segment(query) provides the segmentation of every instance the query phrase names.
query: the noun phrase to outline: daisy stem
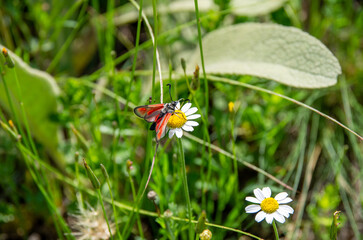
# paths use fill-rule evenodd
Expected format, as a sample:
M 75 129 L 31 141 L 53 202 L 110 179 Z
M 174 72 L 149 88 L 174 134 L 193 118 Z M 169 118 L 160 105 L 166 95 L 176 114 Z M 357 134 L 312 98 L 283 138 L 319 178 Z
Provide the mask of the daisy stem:
M 273 221 L 273 227 L 275 235 L 275 239 L 278 240 L 279 240 L 279 236 L 277 228 L 276 223 L 277 222 Z
M 184 152 L 182 144 L 182 140 L 179 138 L 177 139 L 180 157 L 179 158 L 180 162 L 180 166 L 182 170 L 182 180 L 184 188 L 184 192 L 187 204 L 188 211 L 189 227 L 189 239 L 193 239 L 193 235 L 192 216 L 192 212 L 189 194 L 186 171 L 185 162 Z
M 99 188 L 98 187 L 97 191 L 99 199 L 99 201 L 101 204 L 104 215 L 108 228 L 110 234 L 110 238 L 113 239 L 113 237 L 109 223 L 106 212 L 104 206 L 101 192 Z

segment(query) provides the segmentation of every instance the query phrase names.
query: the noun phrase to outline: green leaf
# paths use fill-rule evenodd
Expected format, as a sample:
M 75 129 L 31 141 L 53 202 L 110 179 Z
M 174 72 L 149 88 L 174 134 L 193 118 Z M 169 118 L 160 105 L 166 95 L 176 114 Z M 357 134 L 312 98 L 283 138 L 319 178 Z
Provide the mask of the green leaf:
M 277 81 L 284 84 L 296 87 L 305 88 L 318 88 L 330 86 L 336 84 L 337 80 L 337 76 L 341 73 L 341 68 L 337 60 L 334 56 L 320 41 L 299 29 L 273 24 L 247 23 L 227 27 L 211 32 L 203 38 L 203 49 L 206 73 L 251 75 Z M 197 63 L 201 67 L 199 49 L 196 49 L 188 62 L 187 71 L 191 72 Z
M 274 11 L 282 7 L 282 5 L 287 1 L 285 0 L 232 0 L 230 4 L 230 5 L 233 10 L 232 12 L 237 15 L 244 16 L 251 16 L 249 17 L 255 16 L 264 15 Z
M 4 64 L 5 60 L 3 54 L 1 54 L 0 61 L 1 68 L 3 75 L 2 79 L 6 81 L 14 107 L 19 119 L 23 124 L 23 120 L 19 103 L 22 101 L 24 106 L 31 133 L 40 143 L 44 145 L 49 152 L 51 154 L 59 160 L 60 160 L 57 149 L 59 139 L 58 128 L 57 124 L 49 119 L 55 112 L 56 114 L 58 108 L 57 101 L 57 96 L 59 95 L 60 91 L 53 77 L 46 73 L 30 67 L 16 55 L 10 51 L 8 51 L 9 55 L 13 60 L 15 64 L 15 68 L 10 68 Z M 3 82 L 0 82 L 0 104 L 6 111 L 10 113 L 9 103 L 6 95 Z M 20 99 L 16 82 L 16 76 L 20 84 L 22 99 Z M 1 50 L 3 47 L 0 43 Z

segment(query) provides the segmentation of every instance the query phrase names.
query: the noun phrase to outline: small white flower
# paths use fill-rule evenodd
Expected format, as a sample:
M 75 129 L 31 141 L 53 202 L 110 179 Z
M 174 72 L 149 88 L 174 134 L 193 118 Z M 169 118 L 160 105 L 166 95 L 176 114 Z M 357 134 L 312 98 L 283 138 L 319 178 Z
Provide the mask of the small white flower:
M 255 219 L 258 223 L 265 219 L 268 224 L 272 224 L 273 219 L 281 223 L 285 223 L 285 218 L 287 218 L 294 213 L 293 208 L 287 205 L 281 205 L 289 203 L 293 201 L 288 195 L 285 191 L 278 194 L 273 199 L 271 196 L 271 189 L 268 187 L 264 187 L 262 190 L 258 188 L 254 189 L 254 193 L 255 197 L 246 197 L 245 200 L 256 204 L 249 205 L 244 209 L 248 213 L 257 213 Z
M 100 206 L 95 209 L 88 205 L 88 208 L 84 209 L 85 208 L 80 208 L 78 214 L 69 214 L 71 217 L 68 222 L 72 230 L 73 230 L 71 234 L 78 240 L 107 240 L 111 238 L 108 228 L 106 220 L 105 220 L 103 212 Z M 110 224 L 111 232 L 114 233 L 116 227 L 114 223 L 110 221 L 109 224 Z
M 175 110 L 174 114 L 170 117 L 168 122 L 166 132 L 169 128 L 170 129 L 169 134 L 169 138 L 171 138 L 175 135 L 179 138 L 181 138 L 183 134 L 183 130 L 189 132 L 193 131 L 195 126 L 199 126 L 199 123 L 195 121 L 189 121 L 195 119 L 202 117 L 201 116 L 200 114 L 193 114 L 199 110 L 195 107 L 190 108 L 192 104 L 188 103 L 184 104 L 182 108 L 180 109 L 180 105 L 180 103 L 178 103 L 175 109 L 179 109 L 181 110 L 176 110 Z

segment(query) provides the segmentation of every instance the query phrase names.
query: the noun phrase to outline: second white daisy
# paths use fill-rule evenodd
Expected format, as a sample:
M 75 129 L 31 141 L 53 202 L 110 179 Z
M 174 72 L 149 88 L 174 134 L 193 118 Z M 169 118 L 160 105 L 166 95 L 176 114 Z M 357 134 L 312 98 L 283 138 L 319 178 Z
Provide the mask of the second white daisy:
M 181 110 L 175 110 L 174 114 L 171 116 L 167 124 L 167 128 L 170 129 L 169 134 L 169 138 L 171 138 L 175 135 L 180 139 L 183 135 L 183 130 L 189 132 L 193 131 L 195 126 L 199 126 L 199 123 L 195 121 L 190 121 L 201 117 L 201 115 L 199 114 L 194 114 L 199 110 L 195 107 L 191 107 L 192 103 L 187 103 L 183 105 L 184 106 L 180 109 L 180 104 L 179 102 L 176 107 L 176 108 Z
M 245 200 L 256 204 L 249 205 L 244 209 L 248 213 L 257 213 L 255 219 L 258 223 L 265 219 L 268 224 L 272 224 L 274 219 L 280 223 L 284 223 L 286 218 L 288 218 L 294 212 L 293 208 L 287 205 L 281 205 L 286 204 L 291 202 L 292 200 L 285 191 L 278 194 L 273 199 L 271 196 L 271 189 L 268 187 L 264 187 L 262 190 L 258 188 L 254 189 L 254 193 L 255 197 L 246 197 Z

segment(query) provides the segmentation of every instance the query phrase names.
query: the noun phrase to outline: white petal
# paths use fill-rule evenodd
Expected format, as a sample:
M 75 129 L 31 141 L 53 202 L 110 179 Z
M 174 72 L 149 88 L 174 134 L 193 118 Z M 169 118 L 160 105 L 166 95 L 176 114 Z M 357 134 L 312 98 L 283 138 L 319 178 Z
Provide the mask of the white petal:
M 282 192 L 280 193 L 275 196 L 275 200 L 279 201 L 284 199 L 289 195 L 285 192 Z
M 266 221 L 268 224 L 272 224 L 273 219 L 273 215 L 271 214 L 266 214 Z
M 287 218 L 288 218 L 290 214 L 286 211 L 283 209 L 282 210 L 280 206 L 278 210 L 277 208 L 277 212 Z
M 270 198 L 271 196 L 271 189 L 269 187 L 265 187 L 262 189 L 263 195 L 264 193 L 265 198 Z
M 195 115 L 188 116 L 187 119 L 188 120 L 196 119 L 201 117 L 201 115 L 199 114 L 193 114 Z
M 266 214 L 266 213 L 262 211 L 260 212 L 255 216 L 255 221 L 257 222 L 261 222 L 264 218 L 265 220 Z
M 290 214 L 293 214 L 294 213 L 294 209 L 290 206 L 286 205 L 281 205 L 280 204 L 279 209 L 284 211 Z
M 183 130 L 190 132 L 194 130 L 194 128 L 190 126 L 184 124 L 182 127 Z
M 194 121 L 188 121 L 184 124 L 190 126 L 197 126 L 200 124 L 198 122 Z
M 263 192 L 262 193 L 261 189 L 257 188 L 258 189 L 254 189 L 254 195 L 255 195 L 257 199 L 261 201 L 265 199 Z
M 185 115 L 188 116 L 193 114 L 199 110 L 195 107 L 194 107 L 192 108 L 191 108 L 185 112 Z
M 285 220 L 284 216 L 278 213 L 279 212 L 275 212 L 272 214 L 274 219 L 279 222 L 282 223 L 286 222 L 285 221 Z
M 289 203 L 293 201 L 290 197 L 288 197 L 284 199 L 276 202 L 280 203 L 278 204 L 284 204 Z
M 184 104 L 181 110 L 182 112 L 186 113 L 188 111 L 192 104 L 191 103 L 188 103 Z
M 169 134 L 169 135 L 170 140 L 173 136 L 175 132 L 175 129 L 170 129 Z
M 246 197 L 245 200 L 250 202 L 260 204 L 261 202 L 261 201 L 254 197 Z
M 180 109 L 180 102 L 178 102 L 176 106 L 176 109 Z
M 260 205 L 256 205 L 254 204 L 252 205 L 248 205 L 245 209 L 246 213 L 255 213 L 261 210 L 261 209 Z
M 181 138 L 183 134 L 183 133 L 182 129 L 178 128 L 176 128 L 175 131 L 176 136 L 179 138 Z

